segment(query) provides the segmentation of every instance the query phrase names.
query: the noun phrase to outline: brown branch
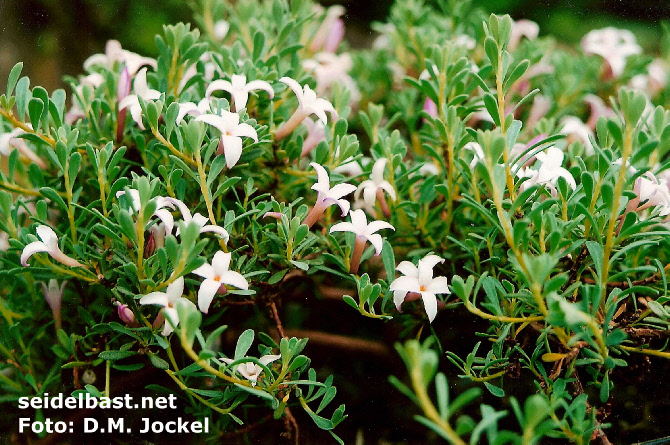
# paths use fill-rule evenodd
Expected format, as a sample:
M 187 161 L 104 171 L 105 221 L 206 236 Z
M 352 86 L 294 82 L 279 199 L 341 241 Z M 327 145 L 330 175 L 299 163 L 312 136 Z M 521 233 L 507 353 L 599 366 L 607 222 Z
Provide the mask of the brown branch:
M 271 308 L 271 313 L 277 327 L 277 329 L 281 338 L 286 338 L 278 312 L 275 301 L 271 301 L 269 304 L 270 310 Z
M 290 337 L 309 338 L 311 344 L 324 345 L 334 348 L 345 350 L 351 352 L 376 355 L 382 357 L 389 357 L 393 355 L 392 350 L 385 343 L 357 338 L 347 336 L 316 331 L 295 329 L 288 329 L 284 332 Z

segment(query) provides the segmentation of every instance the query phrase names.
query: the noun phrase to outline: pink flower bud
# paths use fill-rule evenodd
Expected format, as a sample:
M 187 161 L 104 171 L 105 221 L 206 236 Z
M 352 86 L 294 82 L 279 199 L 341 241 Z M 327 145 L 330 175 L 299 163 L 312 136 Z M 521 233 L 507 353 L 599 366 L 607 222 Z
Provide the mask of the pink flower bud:
M 345 27 L 344 23 L 341 19 L 337 18 L 331 25 L 324 44 L 324 51 L 329 52 L 336 52 L 344 36 L 345 31 Z
M 433 118 L 437 118 L 438 114 L 438 108 L 434 101 L 432 99 L 428 98 L 424 101 L 423 111 L 427 112 L 429 116 Z
M 133 312 L 129 309 L 128 305 L 122 304 L 120 302 L 116 302 L 117 308 L 117 312 L 119 317 L 125 324 L 130 325 L 135 324 L 136 320 Z

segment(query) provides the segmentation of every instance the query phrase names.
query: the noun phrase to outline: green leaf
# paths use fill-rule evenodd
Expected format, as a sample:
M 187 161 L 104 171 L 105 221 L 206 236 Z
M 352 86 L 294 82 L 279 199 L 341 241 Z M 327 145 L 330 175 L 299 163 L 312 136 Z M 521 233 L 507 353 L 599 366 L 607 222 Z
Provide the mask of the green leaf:
M 169 368 L 169 364 L 166 361 L 159 357 L 155 354 L 149 354 L 149 359 L 153 366 L 159 369 L 165 370 Z
M 136 353 L 138 352 L 130 351 L 110 350 L 112 351 L 104 351 L 99 354 L 98 358 L 105 360 L 114 361 L 119 360 L 133 356 L 138 354 Z
M 500 398 L 504 397 L 505 393 L 503 389 L 488 383 L 490 382 L 484 382 L 485 387 L 489 390 L 489 392 L 495 396 Z
M 236 347 L 234 356 L 234 360 L 238 360 L 242 358 L 246 355 L 252 344 L 254 340 L 254 330 L 248 329 L 242 333 L 238 339 Z
M 59 206 L 63 210 L 67 211 L 68 208 L 65 202 L 56 191 L 51 188 L 47 187 L 43 187 L 39 189 L 41 195 L 48 199 L 52 202 Z
M 8 77 L 7 90 L 7 98 L 11 97 L 20 75 L 23 66 L 23 62 L 17 62 L 12 69 Z
M 34 130 L 37 130 L 39 126 L 41 117 L 45 107 L 44 102 L 40 99 L 36 98 L 32 98 L 28 104 L 28 109 L 30 121 Z

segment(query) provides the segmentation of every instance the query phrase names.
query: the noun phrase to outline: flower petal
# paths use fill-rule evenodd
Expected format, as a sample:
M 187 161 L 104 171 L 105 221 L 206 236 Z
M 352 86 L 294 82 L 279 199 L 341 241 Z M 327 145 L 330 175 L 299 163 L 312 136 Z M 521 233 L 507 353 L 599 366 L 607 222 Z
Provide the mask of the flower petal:
M 435 278 L 429 283 L 425 287 L 427 291 L 436 294 L 450 294 L 451 292 L 448 286 L 448 281 L 446 277 L 441 276 Z
M 348 222 L 342 222 L 334 225 L 330 228 L 329 233 L 349 231 L 347 232 L 357 233 L 356 228 L 352 223 Z
M 396 270 L 407 276 L 417 278 L 418 280 L 418 268 L 412 263 L 408 261 L 403 261 L 396 266 Z
M 223 251 L 219 251 L 215 253 L 211 264 L 214 270 L 217 275 L 220 275 L 229 270 L 229 268 L 232 256 L 231 254 Z
M 210 98 L 213 92 L 216 91 L 223 90 L 232 93 L 232 87 L 231 83 L 227 80 L 223 80 L 219 79 L 221 80 L 216 80 L 211 83 L 208 87 L 205 94 L 205 98 Z
M 435 294 L 428 292 L 422 292 L 422 298 L 426 312 L 431 323 L 434 319 L 437 313 L 437 298 Z
M 375 256 L 379 256 L 381 252 L 383 247 L 383 239 L 380 234 L 373 234 L 371 235 L 366 235 L 365 238 L 374 246 L 375 250 Z
M 152 292 L 144 296 L 138 301 L 142 305 L 158 305 L 166 307 L 169 303 L 169 298 L 165 292 Z
M 258 136 L 256 131 L 251 125 L 244 123 L 237 125 L 235 129 L 231 132 L 232 136 L 243 137 L 247 137 L 251 138 L 256 142 L 258 142 Z
M 407 294 L 407 291 L 403 290 L 395 290 L 394 293 L 394 303 L 397 309 L 400 310 L 400 308 Z
M 44 243 L 40 241 L 36 241 L 27 245 L 24 249 L 22 253 L 20 261 L 22 265 L 28 267 L 29 265 L 27 262 L 30 257 L 36 253 L 43 252 L 49 252 L 50 248 Z
M 201 312 L 207 314 L 210 305 L 213 299 L 220 287 L 220 283 L 212 279 L 205 279 L 201 284 L 198 293 L 198 307 Z
M 299 83 L 293 79 L 289 77 L 282 77 L 279 81 L 285 84 L 291 88 L 296 96 L 298 100 L 301 108 L 303 105 L 303 95 L 304 97 L 303 89 Z
M 215 274 L 214 268 L 209 264 L 206 263 L 191 272 L 206 279 L 210 279 L 214 278 Z
M 238 137 L 232 136 L 227 136 L 223 135 L 221 139 L 223 143 L 224 156 L 226 160 L 226 164 L 228 168 L 233 168 L 239 160 L 241 156 L 243 148 L 242 138 Z
M 266 355 L 259 358 L 259 362 L 264 365 L 267 366 L 268 364 L 281 358 L 281 355 Z
M 421 292 L 420 287 L 419 281 L 417 278 L 409 276 L 403 276 L 395 279 L 390 285 L 389 289 L 393 291 L 400 290 L 407 292 Z
M 220 282 L 229 285 L 234 286 L 240 289 L 247 290 L 248 288 L 248 283 L 246 279 L 240 273 L 233 271 L 227 271 L 221 274 Z

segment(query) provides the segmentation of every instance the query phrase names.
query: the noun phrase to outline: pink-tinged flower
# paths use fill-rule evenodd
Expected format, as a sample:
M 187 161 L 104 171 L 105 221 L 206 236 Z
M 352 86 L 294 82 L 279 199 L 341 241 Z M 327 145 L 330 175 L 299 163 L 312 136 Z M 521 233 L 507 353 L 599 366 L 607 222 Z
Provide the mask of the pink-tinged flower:
M 591 142 L 590 137 L 593 136 L 593 131 L 583 122 L 578 117 L 572 116 L 566 116 L 561 119 L 560 124 L 562 126 L 560 133 L 568 136 L 568 141 L 579 141 L 585 146 L 585 154 L 588 156 L 594 154 L 595 151 Z
M 536 94 L 533 101 L 526 124 L 527 128 L 534 128 L 536 123 L 542 118 L 544 118 L 551 109 L 552 103 L 550 99 L 546 96 L 541 94 Z
M 200 228 L 199 233 L 204 233 L 208 232 L 215 233 L 221 236 L 227 244 L 229 238 L 229 233 L 224 228 L 217 225 L 209 224 L 209 219 L 199 213 L 196 213 L 192 215 L 188 207 L 180 200 L 172 198 L 164 198 L 169 202 L 175 204 L 181 212 L 183 221 L 187 225 L 194 223 Z M 175 234 L 179 235 L 179 228 Z
M 257 364 L 251 362 L 247 362 L 236 365 L 235 371 L 251 382 L 252 386 L 256 386 L 259 376 L 263 372 L 263 368 Z M 281 358 L 281 355 L 266 355 L 259 358 L 258 361 L 264 366 L 265 366 Z M 229 365 L 233 363 L 235 360 L 227 358 L 220 358 L 221 361 Z
M 603 29 L 591 31 L 582 38 L 581 45 L 583 51 L 587 54 L 593 54 L 601 56 L 607 63 L 611 70 L 613 76 L 618 77 L 623 73 L 626 63 L 627 58 L 631 56 L 642 52 L 642 48 L 637 44 L 636 39 L 633 33 L 627 30 L 622 30 L 612 27 L 608 27 Z
M 631 79 L 630 84 L 633 88 L 645 91 L 652 97 L 656 96 L 661 91 L 666 87 L 668 74 L 667 73 L 668 68 L 663 60 L 656 58 L 647 67 L 647 74 L 636 75 Z
M 127 325 L 135 325 L 136 321 L 134 314 L 127 304 L 123 304 L 117 301 L 115 303 L 117 307 L 117 314 L 120 319 Z
M 362 191 L 364 202 L 370 207 L 374 207 L 376 201 L 379 201 L 380 206 L 384 215 L 388 218 L 390 213 L 384 192 L 386 192 L 393 201 L 397 200 L 395 190 L 391 184 L 384 179 L 384 174 L 388 160 L 385 158 L 380 158 L 375 162 L 369 179 L 361 183 L 356 190 L 355 199 L 359 197 Z
M 184 278 L 180 277 L 167 286 L 166 292 L 152 292 L 142 297 L 139 301 L 141 305 L 158 305 L 163 307 L 162 314 L 165 319 L 162 333 L 163 337 L 169 335 L 180 322 L 176 307 L 177 303 L 182 301 L 186 304 L 194 305 L 187 298 L 182 298 L 184 287 Z
M 206 279 L 201 284 L 198 294 L 198 308 L 204 313 L 208 313 L 209 307 L 214 297 L 221 287 L 227 285 L 234 286 L 240 289 L 248 290 L 248 282 L 240 273 L 229 270 L 231 259 L 231 254 L 220 251 L 214 255 L 211 265 L 206 263 L 192 272 Z
M 381 235 L 374 233 L 383 229 L 395 229 L 392 225 L 384 221 L 373 221 L 368 224 L 364 210 L 354 210 L 349 213 L 352 222 L 344 222 L 333 225 L 330 229 L 330 233 L 347 231 L 355 234 L 356 238 L 350 266 L 350 273 L 357 274 L 360 263 L 361 257 L 365 248 L 366 241 L 368 241 L 375 247 L 375 257 L 381 253 L 383 245 L 383 240 Z
M 323 122 L 319 120 L 315 121 L 308 117 L 301 123 L 307 127 L 308 132 L 302 146 L 301 156 L 306 156 L 322 141 L 326 139 L 325 131 L 325 127 Z
M 213 92 L 221 90 L 225 91 L 231 94 L 232 99 L 236 112 L 245 108 L 251 91 L 258 90 L 264 90 L 269 94 L 269 98 L 273 99 L 274 95 L 274 91 L 272 87 L 268 82 L 260 80 L 255 80 L 247 83 L 245 75 L 232 75 L 231 80 L 216 80 L 210 84 L 206 91 L 206 97 L 210 98 Z
M 435 255 L 429 255 L 418 261 L 418 267 L 408 261 L 404 261 L 399 264 L 396 269 L 404 275 L 396 279 L 391 283 L 390 288 L 394 293 L 394 302 L 399 311 L 402 304 L 409 293 L 413 293 L 420 294 L 427 314 L 431 324 L 437 313 L 437 294 L 450 294 L 447 278 L 443 276 L 433 278 L 433 268 L 439 263 L 443 263 L 445 260 Z
M 43 294 L 52 312 L 55 324 L 56 331 L 61 330 L 62 322 L 61 311 L 64 288 L 68 281 L 65 281 L 59 286 L 56 279 L 51 279 L 48 284 L 41 283 Z
M 119 104 L 119 108 L 117 112 L 117 124 L 116 137 L 119 144 L 123 139 L 123 135 L 125 128 L 126 117 L 128 109 L 126 108 L 121 108 L 121 103 L 130 95 L 131 85 L 131 78 L 128 69 L 124 68 L 120 75 L 117 87 L 117 103 Z
M 79 99 L 83 99 L 84 93 L 84 87 L 88 86 L 94 90 L 104 82 L 104 77 L 99 73 L 92 73 L 81 78 L 78 86 L 74 87 L 76 94 L 72 96 L 73 106 L 65 115 L 65 122 L 71 124 L 86 116 Z
M 90 71 L 93 66 L 101 66 L 112 69 L 115 63 L 124 64 L 131 76 L 138 72 L 140 67 L 147 65 L 155 69 L 157 68 L 157 63 L 155 59 L 144 57 L 126 50 L 123 50 L 120 43 L 115 40 L 111 40 L 106 43 L 105 54 L 96 54 L 91 56 L 85 61 L 83 66 L 86 71 Z
M 9 156 L 15 147 L 21 154 L 42 169 L 46 169 L 47 167 L 46 163 L 33 151 L 29 148 L 25 140 L 19 136 L 26 133 L 25 131 L 19 128 L 16 128 L 11 131 L 0 135 L 0 155 Z
M 327 120 L 326 111 L 337 119 L 337 113 L 331 103 L 327 100 L 322 98 L 318 98 L 315 92 L 307 85 L 301 87 L 299 83 L 293 79 L 288 77 L 283 77 L 279 80 L 290 87 L 295 94 L 300 105 L 287 122 L 280 127 L 275 134 L 275 140 L 280 141 L 296 129 L 309 115 L 314 114 L 322 121 L 324 125 L 327 125 Z
M 520 42 L 522 37 L 526 37 L 530 40 L 534 40 L 538 37 L 539 33 L 539 28 L 538 24 L 532 21 L 523 19 L 522 20 L 514 21 L 511 34 L 509 44 L 508 42 L 508 47 L 511 51 L 516 48 Z
M 174 218 L 169 210 L 174 210 L 173 199 L 158 196 L 151 199 L 151 200 L 156 202 L 156 210 L 153 215 L 160 219 L 165 226 L 166 233 L 172 233 L 174 226 Z M 141 202 L 139 192 L 135 189 L 129 189 L 130 199 L 126 197 L 125 198 L 129 204 L 131 213 L 139 212 L 141 208 Z M 126 194 L 125 190 L 116 193 L 117 200 L 118 199 Z
M 615 117 L 616 115 L 612 108 L 608 107 L 603 100 L 599 97 L 593 94 L 590 94 L 584 97 L 584 101 L 589 105 L 590 109 L 590 115 L 588 120 L 586 124 L 589 129 L 594 130 L 596 127 L 597 122 L 600 117 Z
M 332 205 L 337 204 L 342 211 L 342 217 L 346 216 L 350 209 L 350 203 L 342 197 L 356 191 L 356 186 L 346 183 L 338 184 L 331 188 L 329 176 L 324 167 L 317 163 L 313 162 L 309 164 L 317 171 L 317 182 L 310 188 L 318 192 L 316 203 L 310 211 L 302 223 L 311 227 L 323 214 L 326 209 Z
M 220 115 L 212 114 L 206 114 L 196 117 L 195 121 L 201 121 L 213 126 L 221 132 L 220 148 L 222 148 L 226 160 L 226 164 L 228 168 L 234 167 L 241 157 L 243 146 L 242 137 L 249 137 L 258 143 L 258 138 L 256 130 L 250 125 L 245 123 L 239 123 L 240 116 L 236 113 L 225 110 L 221 110 Z
M 345 31 L 344 23 L 340 18 L 345 12 L 345 8 L 339 5 L 335 5 L 329 8 L 323 21 L 311 41 L 310 48 L 312 52 L 317 52 L 322 49 L 329 52 L 335 52 L 339 46 L 343 38 Z
M 303 62 L 303 68 L 307 71 L 312 73 L 317 83 L 315 91 L 319 95 L 324 95 L 334 84 L 338 83 L 346 88 L 351 94 L 350 102 L 355 103 L 360 100 L 360 93 L 358 87 L 353 79 L 348 73 L 351 69 L 353 65 L 350 54 L 345 53 L 338 55 L 328 52 L 322 52 L 315 55 L 313 59 L 308 59 Z
M 77 260 L 66 255 L 61 251 L 58 245 L 58 238 L 55 232 L 49 226 L 43 225 L 39 225 L 36 230 L 37 234 L 41 241 L 36 241 L 29 244 L 24 248 L 21 257 L 21 264 L 26 267 L 30 265 L 27 262 L 32 255 L 42 252 L 48 253 L 53 259 L 69 267 L 86 267 L 77 261 Z
M 211 106 L 209 98 L 204 98 L 197 104 L 190 102 L 180 103 L 177 117 L 175 122 L 178 126 L 186 115 L 189 115 L 197 117 L 208 113 L 212 110 L 210 108 Z
M 426 98 L 426 99 L 423 106 L 423 111 L 425 111 L 429 116 L 433 118 L 437 118 L 439 113 L 438 108 L 434 101 L 430 98 Z
M 0 251 L 5 252 L 9 249 L 9 234 L 5 232 L 1 231 L 0 232 Z
M 650 207 L 660 207 L 660 216 L 665 216 L 670 215 L 670 191 L 667 181 L 661 181 L 650 172 L 648 172 L 637 178 L 634 189 L 638 196 L 637 201 L 645 204 L 635 210 L 640 211 Z
M 142 122 L 142 109 L 138 99 L 140 97 L 146 101 L 160 99 L 161 95 L 159 91 L 149 88 L 147 82 L 146 75 L 147 71 L 144 67 L 135 77 L 133 90 L 135 94 L 129 95 L 123 98 L 119 103 L 119 111 L 128 108 L 130 109 L 131 116 L 141 130 L 145 129 Z M 123 126 L 125 122 L 119 122 L 118 125 Z

